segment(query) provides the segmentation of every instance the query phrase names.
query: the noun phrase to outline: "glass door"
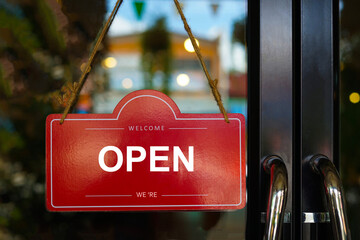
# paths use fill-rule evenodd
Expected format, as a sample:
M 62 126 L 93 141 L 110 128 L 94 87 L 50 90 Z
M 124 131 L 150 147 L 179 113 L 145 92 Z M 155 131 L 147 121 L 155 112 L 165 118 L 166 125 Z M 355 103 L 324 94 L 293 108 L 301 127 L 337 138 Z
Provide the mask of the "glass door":
M 327 188 L 328 175 L 336 176 L 336 183 L 340 182 L 335 167 L 339 165 L 339 84 L 338 76 L 339 62 L 339 1 L 298 1 L 277 0 L 273 1 L 249 1 L 249 98 L 248 129 L 248 190 L 247 239 L 256 239 L 271 236 L 279 237 L 282 225 L 283 239 L 350 239 L 344 206 L 344 198 L 338 200 L 340 207 L 332 208 L 330 192 L 337 191 L 339 196 L 345 196 L 339 184 L 336 190 Z M 275 158 L 286 166 L 288 180 L 284 187 L 287 191 L 286 206 L 273 204 L 279 199 L 269 193 L 274 179 L 276 168 L 272 168 L 270 176 L 263 161 Z M 318 159 L 326 160 L 328 167 L 325 174 L 316 164 Z M 283 206 L 284 212 L 278 215 L 270 215 L 272 208 Z M 340 221 L 333 216 L 342 211 Z M 258 228 L 262 231 L 253 231 Z
M 0 4 L 0 54 L 1 104 L 0 119 L 1 123 L 0 192 L 0 239 L 215 239 L 245 239 L 246 210 L 231 212 L 128 212 L 52 213 L 45 211 L 44 142 L 43 126 L 47 114 L 62 112 L 84 68 L 99 30 L 115 6 L 116 0 L 99 1 L 95 0 L 60 0 L 15 1 L 3 0 Z M 103 43 L 73 112 L 78 113 L 111 113 L 118 102 L 130 92 L 142 89 L 154 89 L 163 92 L 173 99 L 183 113 L 219 113 L 218 107 L 173 2 L 169 0 L 125 0 L 120 8 Z M 212 77 L 219 79 L 218 87 L 227 112 L 247 114 L 247 57 L 245 43 L 245 29 L 247 13 L 247 0 L 180 0 L 185 15 L 199 45 L 206 65 Z
M 356 79 L 358 35 L 348 18 L 344 18 L 346 29 L 343 36 L 344 53 L 356 53 L 342 56 L 344 64 L 339 62 L 339 1 L 335 0 L 250 0 L 182 0 L 181 6 L 203 55 L 205 64 L 212 77 L 219 79 L 218 88 L 228 113 L 241 113 L 246 117 L 247 139 L 247 205 L 245 209 L 231 212 L 224 211 L 94 212 L 50 213 L 45 210 L 44 122 L 48 114 L 62 112 L 83 71 L 99 30 L 115 6 L 116 0 L 38 0 L 34 1 L 2 0 L 0 4 L 0 239 L 220 239 L 279 239 L 282 234 L 282 239 L 350 239 L 344 205 L 344 194 L 338 176 L 340 160 L 339 141 L 339 69 L 344 70 L 344 79 Z M 130 92 L 142 89 L 153 89 L 163 92 L 173 99 L 183 113 L 220 113 L 217 105 L 173 1 L 169 0 L 125 0 L 122 4 L 102 45 L 73 112 L 78 113 L 111 113 L 118 102 Z M 352 209 L 358 209 L 358 176 L 353 163 L 347 160 L 346 171 L 351 178 L 349 201 Z M 349 92 L 350 102 L 356 105 L 360 100 L 358 92 Z M 351 9 L 345 0 L 340 2 L 341 9 Z M 349 145 L 343 143 L 344 149 L 351 153 Z M 346 128 L 347 134 L 354 136 L 350 128 Z M 350 117 L 357 125 L 359 120 Z M 333 179 L 336 184 L 329 184 Z

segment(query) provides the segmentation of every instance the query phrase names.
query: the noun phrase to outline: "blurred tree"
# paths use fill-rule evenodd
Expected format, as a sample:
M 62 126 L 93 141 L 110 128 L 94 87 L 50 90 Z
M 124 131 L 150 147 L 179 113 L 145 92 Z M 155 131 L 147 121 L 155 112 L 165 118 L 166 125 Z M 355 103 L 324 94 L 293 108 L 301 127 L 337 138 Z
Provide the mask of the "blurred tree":
M 232 33 L 232 56 L 234 63 L 236 60 L 234 47 L 237 45 L 241 45 L 245 47 L 246 47 L 246 18 L 242 18 L 235 21 L 234 22 L 232 28 L 233 26 Z M 238 74 L 237 71 L 233 69 L 232 71 L 231 69 L 231 74 Z
M 64 0 L 59 3 L 55 0 L 0 0 L 0 7 L 0 239 L 50 239 L 81 238 L 76 236 L 75 229 L 66 223 L 75 220 L 74 225 L 78 224 L 86 232 L 89 227 L 85 224 L 92 218 L 85 215 L 75 217 L 71 214 L 58 214 L 48 213 L 45 209 L 45 156 L 44 152 L 45 140 L 44 126 L 46 116 L 51 113 L 60 111 L 62 106 L 58 104 L 56 98 L 62 86 L 72 86 L 72 82 L 78 78 L 81 72 L 79 65 L 87 58 L 91 44 L 102 24 L 105 12 L 105 1 L 91 0 Z
M 239 43 L 245 46 L 245 28 L 246 22 L 245 24 L 245 19 L 240 19 L 242 20 L 238 20 L 233 23 L 232 41 L 235 43 Z
M 170 34 L 167 28 L 166 23 L 166 19 L 162 17 L 157 19 L 154 25 L 144 32 L 141 39 L 142 57 L 142 67 L 144 75 L 145 88 L 150 89 L 154 89 L 153 82 L 154 76 L 156 72 L 161 72 L 163 81 L 162 90 L 165 94 L 169 94 L 169 85 L 171 74 L 172 57 L 171 48 L 171 43 Z

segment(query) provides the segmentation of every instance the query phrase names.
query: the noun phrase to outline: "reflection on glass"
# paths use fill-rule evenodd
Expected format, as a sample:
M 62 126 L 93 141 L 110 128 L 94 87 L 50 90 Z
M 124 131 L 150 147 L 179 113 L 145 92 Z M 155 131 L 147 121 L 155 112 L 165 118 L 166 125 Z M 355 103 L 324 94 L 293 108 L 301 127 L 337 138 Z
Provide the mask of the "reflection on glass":
M 46 212 L 44 205 L 44 136 L 41 132 L 47 114 L 61 112 L 66 105 L 71 93 L 77 86 L 74 82 L 78 80 L 82 73 L 94 40 L 103 22 L 109 15 L 116 1 L 82 0 L 38 0 L 34 1 L 0 0 L 0 177 L 0 239 L 160 239 L 224 239 L 228 236 L 243 240 L 245 231 L 244 217 L 245 211 L 226 213 L 183 212 L 179 213 L 166 212 L 158 213 L 86 213 L 54 214 Z M 95 60 L 87 80 L 78 99 L 74 113 L 111 113 L 118 102 L 129 92 L 146 88 L 159 90 L 169 95 L 178 105 L 182 112 L 219 113 L 203 72 L 195 55 L 184 48 L 184 42 L 188 37 L 173 2 L 168 0 L 130 0 L 123 3 Z M 246 113 L 247 70 L 245 48 L 245 32 L 246 2 L 242 0 L 211 1 L 205 0 L 186 0 L 182 6 L 194 34 L 198 40 L 206 64 L 213 78 L 219 78 L 219 88 L 228 111 Z M 180 74 L 186 74 L 187 78 L 177 79 Z
M 180 17 L 172 1 L 153 0 L 155 1 L 142 1 L 141 14 L 139 14 L 139 6 L 131 2 L 124 1 L 108 33 L 106 59 L 115 59 L 116 67 L 106 67 L 97 71 L 104 76 L 108 84 L 108 90 L 99 92 L 94 91 L 94 111 L 100 113 L 112 112 L 118 100 L 125 96 L 129 91 L 144 89 L 154 89 L 164 92 L 174 99 L 182 112 L 213 113 L 219 112 L 210 90 L 204 73 L 199 63 L 191 42 L 184 28 Z M 247 75 L 244 28 L 246 12 L 244 1 L 232 0 L 215 3 L 201 0 L 183 2 L 183 11 L 196 38 L 206 65 L 212 77 L 219 79 L 219 88 L 225 106 L 229 112 L 240 112 L 246 115 Z M 121 81 L 126 78 L 130 78 L 132 82 L 131 88 L 126 88 Z M 112 0 L 107 2 L 108 15 L 116 1 Z
M 125 1 L 108 33 L 106 58 L 116 59 L 117 65 L 113 68 L 102 68 L 103 73 L 108 82 L 109 88 L 104 91 L 94 93 L 94 112 L 111 112 L 120 99 L 131 91 L 148 88 L 164 92 L 174 100 L 182 112 L 211 113 L 219 113 L 218 107 L 210 91 L 207 80 L 200 65 L 190 40 L 184 29 L 183 24 L 172 1 L 141 1 L 141 6 Z M 219 79 L 219 88 L 225 105 L 229 112 L 239 112 L 246 115 L 247 77 L 247 70 L 245 50 L 245 2 L 237 0 L 231 1 L 212 2 L 206 1 L 184 1 L 183 8 L 202 54 L 206 65 L 212 77 Z M 190 239 L 224 239 L 227 233 L 234 235 L 239 239 L 244 239 L 245 229 L 245 210 L 231 213 L 199 213 L 195 212 L 173 213 L 159 213 L 156 225 L 168 224 L 167 228 L 157 228 L 157 234 L 164 235 L 163 239 L 173 238 Z M 108 13 L 115 2 L 108 1 Z

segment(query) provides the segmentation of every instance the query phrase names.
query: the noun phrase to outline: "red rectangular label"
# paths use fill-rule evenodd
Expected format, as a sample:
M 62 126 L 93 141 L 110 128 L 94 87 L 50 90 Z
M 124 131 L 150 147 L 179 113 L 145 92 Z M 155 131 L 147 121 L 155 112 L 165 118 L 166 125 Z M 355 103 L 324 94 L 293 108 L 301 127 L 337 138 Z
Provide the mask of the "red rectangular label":
M 52 211 L 110 211 L 179 210 L 241 209 L 245 206 L 246 193 L 245 172 L 245 120 L 242 114 L 229 114 L 230 123 L 226 123 L 221 114 L 183 114 L 169 97 L 159 92 L 151 90 L 142 90 L 131 93 L 121 100 L 112 114 L 70 114 L 60 126 L 60 114 L 49 115 L 46 124 L 46 158 L 47 208 Z

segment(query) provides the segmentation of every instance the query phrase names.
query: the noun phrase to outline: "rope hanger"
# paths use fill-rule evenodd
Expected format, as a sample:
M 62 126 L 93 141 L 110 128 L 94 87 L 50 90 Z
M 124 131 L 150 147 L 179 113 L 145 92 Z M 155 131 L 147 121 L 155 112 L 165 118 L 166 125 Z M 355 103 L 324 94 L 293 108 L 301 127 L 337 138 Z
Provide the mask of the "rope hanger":
M 71 110 L 77 101 L 79 94 L 87 79 L 87 77 L 91 69 L 94 59 L 103 40 L 110 26 L 113 21 L 118 10 L 122 4 L 124 0 L 117 0 L 113 10 L 112 10 L 111 14 L 105 24 L 101 28 L 97 37 L 95 40 L 95 44 L 92 50 L 89 58 L 86 64 L 86 66 L 69 100 L 61 118 L 60 123 L 61 124 L 63 123 L 67 115 Z M 174 2 L 183 22 L 186 31 L 191 41 L 194 48 L 196 54 L 199 60 L 205 75 L 207 79 L 213 95 L 221 113 L 222 113 L 226 122 L 229 123 L 227 113 L 223 105 L 220 94 L 217 87 L 218 83 L 218 79 L 212 79 L 209 73 L 205 64 L 199 47 L 196 42 L 195 38 L 188 24 L 178 0 L 174 0 Z

